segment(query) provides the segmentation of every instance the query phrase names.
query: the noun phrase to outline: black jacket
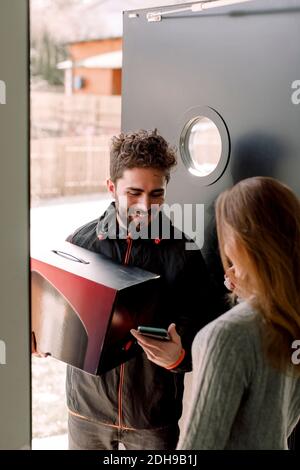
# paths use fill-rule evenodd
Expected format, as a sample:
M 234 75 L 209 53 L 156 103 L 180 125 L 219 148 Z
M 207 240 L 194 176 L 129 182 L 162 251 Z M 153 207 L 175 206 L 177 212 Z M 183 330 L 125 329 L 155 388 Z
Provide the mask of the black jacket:
M 127 239 L 107 237 L 107 222 L 111 217 L 115 217 L 115 207 L 112 203 L 103 216 L 79 228 L 67 241 L 104 255 L 123 264 L 127 253 L 128 264 L 159 274 L 163 283 L 163 295 L 160 308 L 161 326 L 167 327 L 173 321 L 181 337 L 186 356 L 180 365 L 171 371 L 158 366 L 148 360 L 143 350 L 124 364 L 100 376 L 93 376 L 75 368 L 68 366 L 67 373 L 67 400 L 70 411 L 99 422 L 124 428 L 145 429 L 159 428 L 177 424 L 182 412 L 182 404 L 184 372 L 191 370 L 191 344 L 195 335 L 199 329 L 214 318 L 213 299 L 209 278 L 200 250 L 194 245 L 195 250 L 186 250 L 186 243 L 191 241 L 171 225 L 170 239 L 141 239 L 131 240 L 129 248 Z

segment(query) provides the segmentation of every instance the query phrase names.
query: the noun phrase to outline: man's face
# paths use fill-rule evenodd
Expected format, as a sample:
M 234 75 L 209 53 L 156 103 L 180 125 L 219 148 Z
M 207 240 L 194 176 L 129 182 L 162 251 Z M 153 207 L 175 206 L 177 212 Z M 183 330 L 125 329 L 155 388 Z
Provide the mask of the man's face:
M 117 180 L 115 184 L 109 179 L 107 183 L 108 189 L 115 199 L 118 213 L 119 221 L 122 225 L 128 226 L 133 222 L 136 227 L 148 225 L 152 219 L 156 216 L 160 205 L 164 203 L 167 183 L 164 173 L 159 170 L 152 168 L 133 168 L 125 170 L 122 177 Z M 151 211 L 151 205 L 156 207 Z

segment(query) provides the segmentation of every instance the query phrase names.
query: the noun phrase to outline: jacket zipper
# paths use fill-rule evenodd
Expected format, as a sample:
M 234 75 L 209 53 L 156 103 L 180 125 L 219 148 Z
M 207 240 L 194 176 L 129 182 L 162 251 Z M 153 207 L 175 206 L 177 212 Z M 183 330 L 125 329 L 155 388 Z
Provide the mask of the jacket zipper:
M 120 367 L 120 377 L 118 395 L 118 410 L 119 426 L 121 429 L 122 425 L 122 395 L 124 379 L 124 373 L 125 365 L 123 362 Z M 127 247 L 125 256 L 123 265 L 128 265 L 132 247 L 132 240 L 131 238 L 127 238 Z

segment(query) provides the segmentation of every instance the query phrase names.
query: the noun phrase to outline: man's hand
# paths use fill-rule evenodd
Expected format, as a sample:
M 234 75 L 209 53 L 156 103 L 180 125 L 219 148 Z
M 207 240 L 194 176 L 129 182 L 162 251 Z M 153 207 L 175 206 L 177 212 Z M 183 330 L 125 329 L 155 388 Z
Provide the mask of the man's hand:
M 50 355 L 48 354 L 42 353 L 38 351 L 37 350 L 36 340 L 34 332 L 32 332 L 31 335 L 31 350 L 32 354 L 36 357 L 41 357 L 45 358 L 46 357 Z
M 131 334 L 137 339 L 138 343 L 142 348 L 146 354 L 148 359 L 158 365 L 162 367 L 168 368 L 178 360 L 182 352 L 182 348 L 181 339 L 176 330 L 175 324 L 173 323 L 168 327 L 168 332 L 170 337 L 170 341 L 165 341 L 153 339 L 142 335 L 136 330 L 132 329 Z

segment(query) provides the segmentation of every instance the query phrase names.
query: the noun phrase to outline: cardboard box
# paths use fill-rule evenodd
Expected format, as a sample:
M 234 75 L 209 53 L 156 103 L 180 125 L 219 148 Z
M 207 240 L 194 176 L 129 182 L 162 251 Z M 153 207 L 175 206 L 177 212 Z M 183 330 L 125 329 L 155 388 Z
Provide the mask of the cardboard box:
M 66 242 L 58 248 L 32 252 L 31 258 L 32 286 L 32 331 L 35 338 L 37 350 L 97 376 L 142 352 L 130 332 L 130 328 L 135 328 L 139 325 L 153 325 L 159 294 L 159 276 L 141 269 L 116 263 L 104 256 Z

